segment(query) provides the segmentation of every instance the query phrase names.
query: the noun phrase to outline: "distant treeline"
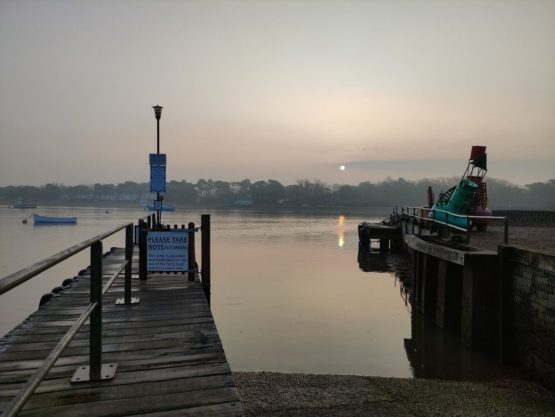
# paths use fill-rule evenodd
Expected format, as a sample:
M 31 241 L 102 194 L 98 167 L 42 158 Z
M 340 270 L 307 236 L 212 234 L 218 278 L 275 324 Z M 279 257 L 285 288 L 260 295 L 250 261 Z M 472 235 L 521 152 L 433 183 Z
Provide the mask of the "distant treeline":
M 286 186 L 275 180 L 252 182 L 248 179 L 238 182 L 231 182 L 201 179 L 194 183 L 184 181 L 169 181 L 164 195 L 167 202 L 175 205 L 224 207 L 229 206 L 267 206 L 284 207 L 329 206 L 359 207 L 368 206 L 419 206 L 425 204 L 427 186 L 432 186 L 436 196 L 457 183 L 458 178 L 409 181 L 402 178 L 394 179 L 388 178 L 379 182 L 362 182 L 357 185 L 330 185 L 318 180 L 300 180 L 295 184 Z M 119 184 L 103 184 L 68 186 L 57 184 L 48 184 L 41 186 L 14 186 L 0 187 L 0 200 L 5 204 L 11 204 L 19 197 L 31 202 L 62 202 L 66 203 L 79 202 L 83 204 L 90 202 L 119 202 L 138 203 L 142 201 L 152 201 L 153 196 L 149 191 L 149 183 L 139 183 L 129 181 Z M 489 178 L 487 183 L 490 208 L 521 208 L 551 210 L 555 210 L 555 179 L 526 185 L 522 187 L 504 181 Z

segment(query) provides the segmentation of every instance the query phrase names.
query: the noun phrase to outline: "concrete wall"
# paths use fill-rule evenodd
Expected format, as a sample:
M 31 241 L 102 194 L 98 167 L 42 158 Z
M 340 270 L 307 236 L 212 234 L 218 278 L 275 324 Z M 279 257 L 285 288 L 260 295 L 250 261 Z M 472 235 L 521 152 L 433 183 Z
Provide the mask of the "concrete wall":
M 499 250 L 504 301 L 503 306 L 503 355 L 508 359 L 521 364 L 528 370 L 537 376 L 545 383 L 555 388 L 555 255 L 545 254 L 507 246 L 501 246 Z

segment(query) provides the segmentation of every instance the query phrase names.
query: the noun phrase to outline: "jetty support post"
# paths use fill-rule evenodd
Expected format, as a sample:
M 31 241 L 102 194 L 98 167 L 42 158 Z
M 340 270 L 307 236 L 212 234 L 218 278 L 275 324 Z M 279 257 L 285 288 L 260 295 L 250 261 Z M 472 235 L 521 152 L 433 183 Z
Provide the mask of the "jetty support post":
M 196 265 L 195 256 L 195 225 L 193 222 L 189 222 L 188 225 L 188 281 L 194 281 L 195 277 L 195 269 Z
M 435 322 L 438 327 L 460 333 L 460 329 L 462 305 L 463 266 L 445 260 L 437 259 L 437 294 L 435 318 Z
M 401 226 L 399 226 L 399 227 L 392 238 L 390 242 L 391 246 L 391 248 L 390 248 L 392 252 L 401 252 L 403 249 L 403 242 Z
M 421 285 L 421 298 L 420 309 L 422 313 L 428 316 L 435 316 L 436 312 L 436 307 L 438 288 L 438 259 L 428 254 L 422 254 L 422 269 L 420 273 Z
M 211 284 L 210 265 L 211 259 L 210 248 L 211 244 L 210 239 L 210 214 L 201 214 L 201 242 L 202 270 L 201 274 L 202 278 L 202 285 L 209 307 L 211 302 Z
M 462 288 L 461 331 L 461 339 L 463 344 L 473 349 L 488 351 L 492 353 L 498 353 L 499 348 L 498 344 L 500 312 L 499 305 L 503 296 L 499 292 L 499 267 L 496 255 L 476 257 L 468 260 L 463 267 Z

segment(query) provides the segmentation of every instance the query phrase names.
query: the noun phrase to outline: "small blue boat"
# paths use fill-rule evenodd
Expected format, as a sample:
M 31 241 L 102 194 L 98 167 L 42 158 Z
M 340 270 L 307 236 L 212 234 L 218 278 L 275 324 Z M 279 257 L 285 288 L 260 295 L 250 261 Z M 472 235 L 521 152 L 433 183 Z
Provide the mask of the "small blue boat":
M 77 218 L 75 217 L 64 217 L 44 216 L 36 214 L 33 214 L 33 220 L 35 225 L 40 224 L 76 224 L 77 222 Z

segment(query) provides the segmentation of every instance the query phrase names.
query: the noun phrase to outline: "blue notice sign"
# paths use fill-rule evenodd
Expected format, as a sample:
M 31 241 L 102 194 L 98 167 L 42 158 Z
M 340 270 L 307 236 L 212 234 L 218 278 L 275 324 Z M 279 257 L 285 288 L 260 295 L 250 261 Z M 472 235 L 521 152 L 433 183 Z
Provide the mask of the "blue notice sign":
M 153 153 L 149 154 L 149 163 L 151 166 L 154 165 L 167 165 L 166 162 L 166 154 L 151 154 Z
M 147 232 L 147 270 L 150 272 L 188 272 L 188 229 L 176 229 L 171 231 Z
M 166 192 L 166 166 L 152 165 L 150 167 L 150 192 Z

